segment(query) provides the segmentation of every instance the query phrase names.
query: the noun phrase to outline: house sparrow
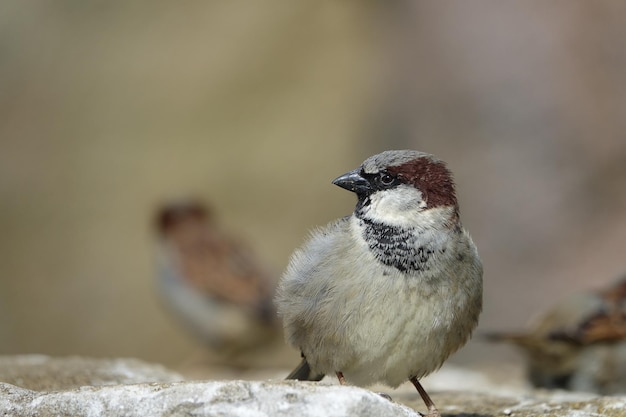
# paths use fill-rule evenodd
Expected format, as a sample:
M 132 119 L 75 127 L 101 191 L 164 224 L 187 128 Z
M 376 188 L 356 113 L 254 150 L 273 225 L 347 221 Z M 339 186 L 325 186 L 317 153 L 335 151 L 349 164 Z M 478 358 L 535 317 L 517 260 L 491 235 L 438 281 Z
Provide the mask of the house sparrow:
M 565 300 L 540 318 L 528 333 L 494 333 L 486 335 L 489 340 L 511 343 L 520 348 L 526 357 L 528 377 L 534 386 L 544 388 L 553 388 L 593 392 L 606 395 L 626 392 L 626 276 L 606 289 L 585 293 L 577 294 Z
M 182 323 L 196 336 L 219 353 L 235 354 L 255 346 L 278 335 L 280 330 L 272 300 L 276 283 L 246 245 L 219 230 L 210 211 L 198 201 L 181 201 L 163 206 L 157 214 L 156 225 L 159 238 L 157 285 L 162 299 Z
M 477 324 L 482 307 L 482 265 L 475 246 L 461 224 L 452 176 L 445 163 L 428 154 L 410 150 L 382 152 L 365 160 L 360 167 L 337 178 L 333 183 L 356 194 L 358 200 L 354 213 L 314 232 L 308 241 L 292 255 L 289 265 L 279 284 L 276 300 L 288 343 L 302 351 L 303 361 L 287 378 L 318 381 L 325 374 L 336 374 L 341 384 L 369 385 L 379 381 L 394 388 L 408 379 L 413 383 L 428 408 L 429 416 L 440 416 L 439 412 L 418 380 L 439 368 L 448 357 L 466 343 Z

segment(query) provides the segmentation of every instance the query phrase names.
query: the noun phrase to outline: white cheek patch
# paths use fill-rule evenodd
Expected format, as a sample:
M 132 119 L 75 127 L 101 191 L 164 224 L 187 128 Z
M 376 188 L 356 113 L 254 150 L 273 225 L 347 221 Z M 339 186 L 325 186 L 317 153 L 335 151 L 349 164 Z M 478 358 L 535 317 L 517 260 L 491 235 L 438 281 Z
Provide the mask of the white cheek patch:
M 412 186 L 404 185 L 400 185 L 394 189 L 379 191 L 374 193 L 369 197 L 370 203 L 364 210 L 365 217 L 375 221 L 385 223 L 390 225 L 409 226 L 414 224 L 417 214 L 425 209 L 427 204 L 423 198 L 421 192 Z

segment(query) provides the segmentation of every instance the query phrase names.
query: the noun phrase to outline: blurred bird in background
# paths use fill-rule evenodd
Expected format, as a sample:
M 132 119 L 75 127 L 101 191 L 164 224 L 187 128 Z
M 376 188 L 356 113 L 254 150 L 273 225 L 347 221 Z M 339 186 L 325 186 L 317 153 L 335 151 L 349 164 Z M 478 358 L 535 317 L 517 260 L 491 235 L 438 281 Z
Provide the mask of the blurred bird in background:
M 160 296 L 169 309 L 186 328 L 216 353 L 223 356 L 227 362 L 264 345 L 282 338 L 272 301 L 275 285 L 275 279 L 255 256 L 250 247 L 243 242 L 221 231 L 210 209 L 199 201 L 189 200 L 166 204 L 158 211 L 155 222 L 159 239 L 158 246 L 158 267 L 157 282 Z
M 565 300 L 539 319 L 536 324 L 529 332 L 520 334 L 508 333 L 495 333 L 487 335 L 489 340 L 508 342 L 520 348 L 526 357 L 528 377 L 536 387 L 593 392 L 606 395 L 621 393 L 626 393 L 626 275 L 609 287 L 602 290 L 579 294 Z

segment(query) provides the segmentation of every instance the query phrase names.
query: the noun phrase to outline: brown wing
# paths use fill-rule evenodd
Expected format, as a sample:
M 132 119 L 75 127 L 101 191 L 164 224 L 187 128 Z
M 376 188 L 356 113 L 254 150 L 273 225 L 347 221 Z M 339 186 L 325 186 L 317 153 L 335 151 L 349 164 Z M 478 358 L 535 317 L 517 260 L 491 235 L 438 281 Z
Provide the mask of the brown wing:
M 626 340 L 626 314 L 621 311 L 613 311 L 611 312 L 601 312 L 591 317 L 582 323 L 576 334 L 573 338 L 576 342 L 585 345 L 596 343 L 608 343 Z
M 556 332 L 550 335 L 554 339 L 568 340 L 581 345 L 585 345 L 597 343 L 609 343 L 626 340 L 626 279 L 623 279 L 606 289 L 597 293 L 602 302 L 601 308 L 584 317 L 576 328 L 568 332 Z

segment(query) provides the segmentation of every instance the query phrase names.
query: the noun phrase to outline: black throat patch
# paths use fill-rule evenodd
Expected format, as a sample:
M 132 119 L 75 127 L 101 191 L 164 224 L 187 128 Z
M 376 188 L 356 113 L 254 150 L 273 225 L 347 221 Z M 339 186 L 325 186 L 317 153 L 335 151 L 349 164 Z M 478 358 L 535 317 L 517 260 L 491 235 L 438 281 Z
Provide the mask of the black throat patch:
M 430 269 L 434 248 L 426 244 L 422 245 L 418 245 L 418 239 L 421 233 L 415 230 L 396 226 L 390 226 L 357 216 L 364 231 L 364 238 L 377 260 L 386 265 L 394 267 L 402 272 L 421 271 L 426 271 Z

